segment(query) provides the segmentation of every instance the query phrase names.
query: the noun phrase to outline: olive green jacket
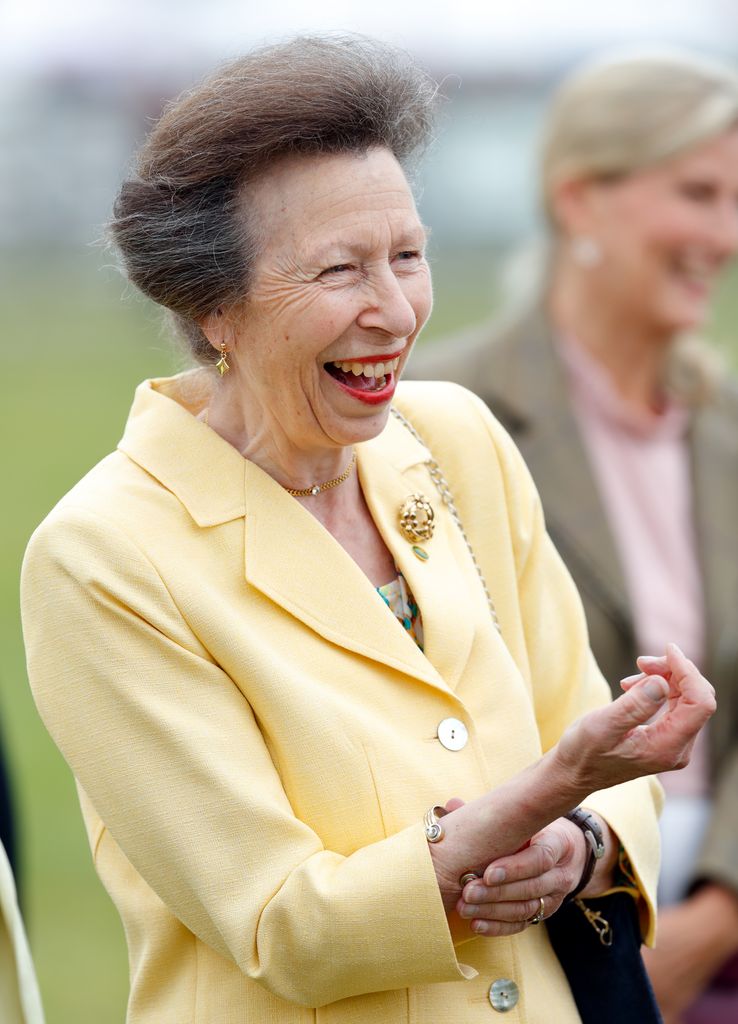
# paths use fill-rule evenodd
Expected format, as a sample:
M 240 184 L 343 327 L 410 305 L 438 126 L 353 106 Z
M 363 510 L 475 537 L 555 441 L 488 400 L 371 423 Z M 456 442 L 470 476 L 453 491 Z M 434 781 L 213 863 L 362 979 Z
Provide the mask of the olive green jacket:
M 619 693 L 619 680 L 633 672 L 636 652 L 633 624 L 622 569 L 578 427 L 568 401 L 565 378 L 551 342 L 551 332 L 543 313 L 537 310 L 511 326 L 481 325 L 453 338 L 433 343 L 416 353 L 409 373 L 419 378 L 454 380 L 479 394 L 512 435 L 530 469 L 542 499 L 548 530 L 575 580 L 586 610 L 592 649 L 615 694 Z M 689 433 L 694 491 L 694 512 L 706 605 L 707 646 L 704 672 L 717 689 L 718 711 L 711 724 L 711 768 L 716 806 L 695 876 L 722 881 L 738 890 L 738 389 L 732 381 L 724 383 L 713 403 L 694 414 Z

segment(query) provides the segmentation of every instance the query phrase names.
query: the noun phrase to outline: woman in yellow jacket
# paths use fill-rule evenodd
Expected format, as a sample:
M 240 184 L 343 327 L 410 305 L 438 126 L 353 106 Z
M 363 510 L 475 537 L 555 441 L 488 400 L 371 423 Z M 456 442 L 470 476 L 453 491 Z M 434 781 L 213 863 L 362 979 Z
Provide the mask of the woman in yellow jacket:
M 711 687 L 677 649 L 646 660 L 614 704 L 590 656 L 578 596 L 546 534 L 535 490 L 512 443 L 477 399 L 453 385 L 396 385 L 432 301 L 424 235 L 402 167 L 427 132 L 434 86 L 405 59 L 368 40 L 304 40 L 260 51 L 234 63 L 167 110 L 117 199 L 113 232 L 132 280 L 171 312 L 204 368 L 139 386 L 121 444 L 65 497 L 33 536 L 24 567 L 23 608 L 30 678 L 40 711 L 76 776 L 97 870 L 121 912 L 131 956 L 130 1024 L 482 1023 L 501 1011 L 526 1024 L 579 1021 L 567 980 L 540 924 L 574 892 L 595 896 L 615 884 L 618 859 L 628 858 L 645 934 L 651 938 L 657 861 L 656 784 L 639 776 L 681 765 L 714 706 Z

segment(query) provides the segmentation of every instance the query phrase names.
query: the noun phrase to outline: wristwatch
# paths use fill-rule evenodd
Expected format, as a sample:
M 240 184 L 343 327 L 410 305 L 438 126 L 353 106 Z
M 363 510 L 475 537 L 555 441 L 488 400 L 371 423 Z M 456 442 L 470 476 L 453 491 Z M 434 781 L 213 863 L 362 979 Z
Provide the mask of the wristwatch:
M 603 833 L 597 821 L 593 815 L 581 807 L 577 807 L 563 816 L 574 823 L 583 833 L 586 841 L 588 854 L 580 881 L 577 887 L 565 897 L 563 903 L 567 903 L 575 899 L 578 895 L 589 883 L 594 873 L 597 861 L 606 855 Z

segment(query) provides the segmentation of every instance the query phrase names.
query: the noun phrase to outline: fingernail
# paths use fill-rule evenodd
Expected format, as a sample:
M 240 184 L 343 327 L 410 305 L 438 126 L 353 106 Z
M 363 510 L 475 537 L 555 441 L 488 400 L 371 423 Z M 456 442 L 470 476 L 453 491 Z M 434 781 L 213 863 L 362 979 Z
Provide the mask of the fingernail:
M 619 681 L 622 683 L 627 683 L 635 681 L 641 678 L 645 675 L 641 672 L 624 677 Z
M 487 872 L 485 876 L 485 882 L 489 885 L 499 884 L 504 881 L 506 877 L 505 869 L 497 867 Z
M 472 930 L 477 933 L 482 934 L 486 933 L 487 929 L 487 924 L 483 921 L 474 921 L 471 926 Z
M 672 642 L 666 646 L 676 652 L 679 656 L 686 657 L 680 647 L 676 643 Z
M 467 895 L 469 900 L 477 901 L 481 901 L 484 897 L 484 890 L 476 885 L 470 889 Z
M 645 693 L 653 700 L 656 702 L 661 702 L 667 697 L 667 689 L 664 682 L 656 679 L 653 679 L 645 684 L 644 689 Z
M 471 904 L 464 904 L 461 909 L 460 914 L 461 918 L 472 918 L 476 917 L 479 913 L 479 907 L 475 905 Z

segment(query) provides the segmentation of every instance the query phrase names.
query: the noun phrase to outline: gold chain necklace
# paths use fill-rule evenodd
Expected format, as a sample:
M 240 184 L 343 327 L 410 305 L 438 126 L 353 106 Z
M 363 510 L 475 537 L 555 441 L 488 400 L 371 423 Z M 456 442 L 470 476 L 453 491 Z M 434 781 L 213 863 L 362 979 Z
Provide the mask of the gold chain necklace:
M 347 468 L 342 474 L 335 478 L 320 484 L 315 484 L 310 487 L 301 489 L 294 489 L 284 486 L 284 490 L 291 495 L 300 497 L 315 496 L 323 491 L 336 487 L 345 481 L 350 475 L 356 462 L 356 452 L 353 450 L 351 460 Z M 202 421 L 205 425 L 209 425 L 209 406 L 201 413 Z
M 324 491 L 335 487 L 344 482 L 350 475 L 356 462 L 356 454 L 354 450 L 350 463 L 347 468 L 342 474 L 335 478 L 319 484 L 315 484 L 310 487 L 299 489 L 295 489 L 287 487 L 284 488 L 290 495 L 300 497 L 315 496 Z

